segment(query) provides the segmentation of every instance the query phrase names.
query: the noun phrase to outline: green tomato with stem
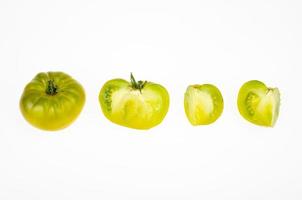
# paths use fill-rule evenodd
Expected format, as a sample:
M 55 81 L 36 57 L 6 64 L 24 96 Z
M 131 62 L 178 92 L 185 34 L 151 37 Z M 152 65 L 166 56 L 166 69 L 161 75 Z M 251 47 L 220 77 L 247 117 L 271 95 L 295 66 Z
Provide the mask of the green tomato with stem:
M 85 93 L 83 87 L 74 79 L 70 76 L 62 72 L 48 72 L 46 73 L 38 73 L 26 86 L 20 100 L 20 106 L 21 112 L 26 120 L 32 125 L 43 130 L 53 131 L 65 128 L 71 124 L 79 115 L 85 103 Z
M 122 79 L 116 79 L 110 80 L 105 83 L 100 91 L 99 96 L 99 100 L 102 111 L 106 118 L 112 122 L 125 127 L 145 130 L 154 127 L 162 122 L 166 115 L 168 111 L 169 107 L 169 96 L 168 92 L 164 87 L 159 84 L 147 81 L 136 81 L 131 73 L 130 82 Z
M 269 127 L 273 127 L 277 120 L 279 114 L 280 100 L 280 93 L 278 88 L 270 88 L 260 81 L 256 80 L 252 80 L 243 84 L 239 91 L 238 96 L 237 103 L 238 109 L 243 118 L 252 123 L 257 125 Z
M 204 84 L 200 85 L 196 84 L 194 85 L 190 85 L 187 89 L 184 96 L 184 106 L 186 115 L 190 123 L 195 126 L 198 125 L 206 125 L 210 124 L 214 122 L 219 118 L 223 111 L 224 105 L 223 97 L 221 93 L 217 87 L 211 84 Z

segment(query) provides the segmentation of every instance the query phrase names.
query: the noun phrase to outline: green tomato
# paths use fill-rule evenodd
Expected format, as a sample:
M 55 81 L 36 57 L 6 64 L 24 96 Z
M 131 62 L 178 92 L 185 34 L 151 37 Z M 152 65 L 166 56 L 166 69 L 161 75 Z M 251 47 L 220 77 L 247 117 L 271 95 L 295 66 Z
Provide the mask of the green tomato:
M 85 93 L 83 87 L 78 82 L 68 75 L 62 72 L 49 72 L 45 73 L 40 73 L 35 76 L 32 81 L 27 84 L 23 92 L 20 102 L 20 108 L 24 117 L 29 123 L 38 128 L 51 131 L 62 129 L 71 124 L 77 117 L 80 113 L 85 102 Z
M 184 106 L 186 115 L 191 124 L 195 126 L 198 125 L 206 125 L 210 124 L 214 122 L 219 118 L 223 111 L 224 105 L 223 98 L 221 93 L 218 88 L 213 85 L 209 84 L 197 85 L 190 85 L 187 89 L 184 96 Z
M 123 126 L 136 129 L 149 129 L 161 123 L 168 111 L 169 105 L 169 95 L 166 89 L 162 86 L 158 84 L 150 82 L 144 81 L 140 81 L 136 82 L 132 74 L 131 75 L 131 82 L 126 81 L 122 79 L 114 79 L 109 81 L 105 83 L 100 91 L 99 96 L 99 100 L 102 111 L 106 118 L 112 122 L 117 124 Z
M 257 125 L 265 126 L 269 127 L 273 127 L 277 119 L 279 114 L 280 100 L 280 94 L 278 88 L 268 88 L 265 84 L 261 82 L 256 80 L 252 80 L 245 83 L 243 85 L 239 90 L 237 103 L 238 109 L 241 115 L 247 120 Z

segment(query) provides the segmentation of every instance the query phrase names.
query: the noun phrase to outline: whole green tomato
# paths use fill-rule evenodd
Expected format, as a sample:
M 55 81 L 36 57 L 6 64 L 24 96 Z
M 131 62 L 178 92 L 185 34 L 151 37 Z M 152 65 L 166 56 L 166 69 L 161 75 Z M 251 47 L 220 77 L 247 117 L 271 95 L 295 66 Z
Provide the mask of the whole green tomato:
M 158 84 L 150 82 L 144 81 L 136 81 L 131 73 L 131 82 L 126 81 L 122 79 L 114 79 L 109 81 L 104 84 L 99 94 L 99 99 L 100 105 L 104 115 L 108 119 L 114 123 L 127 127 L 137 129 L 149 129 L 161 123 L 169 109 L 169 95 L 166 89 L 162 86 Z
M 62 72 L 49 72 L 45 73 L 40 73 L 35 76 L 32 81 L 27 84 L 23 92 L 20 102 L 20 109 L 25 119 L 32 125 L 40 129 L 52 131 L 62 129 L 71 124 L 77 117 L 80 113 L 85 103 L 85 93 L 83 87 L 75 80 L 70 76 Z

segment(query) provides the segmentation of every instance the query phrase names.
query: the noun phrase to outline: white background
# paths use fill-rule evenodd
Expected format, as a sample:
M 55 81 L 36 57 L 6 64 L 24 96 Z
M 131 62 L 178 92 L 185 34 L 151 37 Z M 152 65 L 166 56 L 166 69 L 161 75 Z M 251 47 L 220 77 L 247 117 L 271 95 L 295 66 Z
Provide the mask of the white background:
M 229 199 L 234 200 L 302 200 L 302 154 L 301 103 L 302 7 L 301 0 L 212 1 L 140 0 L 89 0 L 85 1 L 65 0 L 0 0 L 0 123 L 0 200 L 76 200 L 80 199 L 97 200 L 171 200 Z M 58 132 L 45 132 L 34 128 L 24 120 L 19 110 L 19 100 L 25 85 L 39 72 L 53 70 L 67 72 L 85 86 L 87 97 L 86 104 L 79 118 L 68 128 Z M 171 101 L 170 109 L 162 124 L 148 131 L 137 131 L 112 124 L 102 115 L 98 101 L 98 93 L 104 82 L 113 78 L 128 78 L 131 71 L 137 79 L 148 80 L 162 84 L 169 90 Z M 280 116 L 274 128 L 259 127 L 245 121 L 237 112 L 236 99 L 238 90 L 243 83 L 252 79 L 257 79 L 280 89 L 282 101 Z M 183 95 L 187 85 L 194 83 L 212 83 L 221 89 L 225 103 L 224 112 L 217 122 L 208 126 L 192 127 L 186 118 L 183 109 Z

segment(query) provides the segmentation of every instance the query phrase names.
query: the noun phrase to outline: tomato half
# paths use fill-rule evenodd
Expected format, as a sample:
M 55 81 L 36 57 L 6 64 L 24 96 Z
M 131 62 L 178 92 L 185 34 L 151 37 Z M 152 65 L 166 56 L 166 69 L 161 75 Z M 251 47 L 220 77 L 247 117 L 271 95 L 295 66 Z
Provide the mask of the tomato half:
M 21 97 L 20 106 L 21 111 L 25 119 L 32 125 L 40 129 L 52 131 L 62 129 L 70 125 L 77 117 L 80 113 L 85 103 L 85 93 L 83 87 L 75 80 L 70 76 L 62 72 L 49 72 L 45 73 L 40 73 L 35 76 L 32 81 L 27 84 Z
M 107 119 L 108 119 L 114 123 L 127 127 L 137 129 L 149 129 L 161 123 L 165 116 L 168 111 L 169 105 L 169 95 L 166 89 L 162 86 L 158 84 L 150 82 L 144 81 L 140 81 L 136 82 L 132 74 L 131 75 L 131 82 L 126 81 L 122 79 L 114 79 L 109 81 L 105 83 L 101 90 L 99 94 L 99 101 L 103 112 Z

